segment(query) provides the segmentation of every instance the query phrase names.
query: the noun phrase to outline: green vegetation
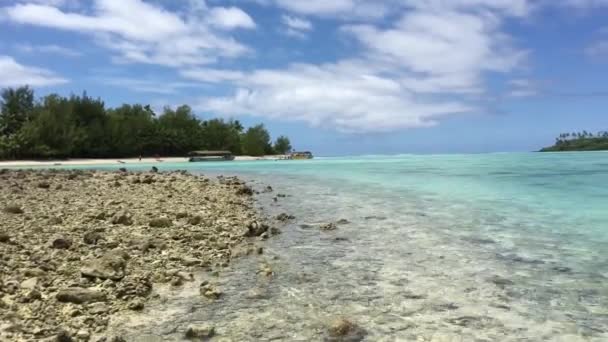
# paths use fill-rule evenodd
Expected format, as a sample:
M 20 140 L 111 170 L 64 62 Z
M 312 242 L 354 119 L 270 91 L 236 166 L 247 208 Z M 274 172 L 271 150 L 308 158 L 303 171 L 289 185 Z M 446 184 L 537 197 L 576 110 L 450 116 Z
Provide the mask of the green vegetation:
M 540 152 L 549 152 L 572 151 L 593 151 L 608 150 L 608 131 L 599 132 L 595 134 L 585 131 L 581 132 L 565 133 L 560 134 L 556 141 L 555 145 L 541 149 Z
M 245 129 L 238 120 L 213 119 L 202 121 L 196 117 L 189 106 L 184 105 L 174 109 L 166 107 L 158 117 L 149 105 L 125 104 L 117 108 L 107 108 L 102 100 L 90 97 L 85 93 L 81 96 L 62 97 L 54 94 L 46 96 L 36 101 L 33 90 L 28 87 L 10 88 L 2 91 L 0 101 L 0 159 L 38 158 L 42 159 L 61 158 L 116 158 L 159 155 L 168 156 L 184 156 L 191 150 L 228 150 L 235 154 L 246 154 L 256 156 L 277 153 L 286 153 L 292 149 L 288 137 L 280 136 L 273 145 L 268 130 L 261 124 Z

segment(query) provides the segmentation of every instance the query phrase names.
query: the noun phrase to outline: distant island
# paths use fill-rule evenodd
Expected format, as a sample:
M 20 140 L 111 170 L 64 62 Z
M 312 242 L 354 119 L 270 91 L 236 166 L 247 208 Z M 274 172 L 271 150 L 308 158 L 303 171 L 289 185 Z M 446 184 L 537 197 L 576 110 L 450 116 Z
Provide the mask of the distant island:
M 190 151 L 211 150 L 229 151 L 235 155 L 260 156 L 277 154 L 284 155 L 292 150 L 291 142 L 287 136 L 279 136 L 273 142 L 268 131 L 262 123 L 246 128 L 237 120 L 226 120 L 219 118 L 199 119 L 187 104 L 174 108 L 166 107 L 158 113 L 147 104 L 124 104 L 115 108 L 108 108 L 102 99 L 89 97 L 86 92 L 79 96 L 73 95 L 66 97 L 55 94 L 48 95 L 36 100 L 32 88 L 24 87 L 4 89 L 0 94 L 0 160 L 22 160 L 27 159 L 46 160 L 84 158 L 141 158 L 157 156 L 170 157 L 185 157 Z
M 608 150 L 608 131 L 599 132 L 595 134 L 585 131 L 581 132 L 565 133 L 560 134 L 553 146 L 547 147 L 540 150 L 540 152 L 555 152 L 578 151 L 597 151 Z

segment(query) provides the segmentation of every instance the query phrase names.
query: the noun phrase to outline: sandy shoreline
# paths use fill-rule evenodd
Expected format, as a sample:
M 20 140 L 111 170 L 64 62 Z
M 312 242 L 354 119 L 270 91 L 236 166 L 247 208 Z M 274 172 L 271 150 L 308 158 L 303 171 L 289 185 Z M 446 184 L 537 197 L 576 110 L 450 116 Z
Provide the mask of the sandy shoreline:
M 110 318 L 125 313 L 144 310 L 148 302 L 161 299 L 155 289 L 157 285 L 179 288 L 193 281 L 200 287 L 200 301 L 213 301 L 223 296 L 214 279 L 235 257 L 262 253 L 259 242 L 280 231 L 268 226 L 253 206 L 253 190 L 235 177 L 220 177 L 216 180 L 181 172 L 166 173 L 35 170 L 2 170 L 0 174 L 0 310 L 0 340 L 23 341 L 46 339 L 66 341 L 125 341 L 119 336 L 106 335 Z M 214 327 L 193 327 L 202 335 Z M 202 282 L 193 275 L 204 274 L 206 280 Z
M 161 157 L 159 158 L 134 158 L 112 159 L 79 159 L 59 160 L 49 161 L 27 160 L 5 161 L 0 161 L 0 168 L 36 167 L 59 166 L 76 166 L 113 165 L 134 165 L 143 164 L 166 163 L 187 163 L 189 158 L 183 157 Z M 235 161 L 275 160 L 279 160 L 284 159 L 284 156 L 276 155 L 257 157 L 245 156 L 239 156 L 235 157 Z

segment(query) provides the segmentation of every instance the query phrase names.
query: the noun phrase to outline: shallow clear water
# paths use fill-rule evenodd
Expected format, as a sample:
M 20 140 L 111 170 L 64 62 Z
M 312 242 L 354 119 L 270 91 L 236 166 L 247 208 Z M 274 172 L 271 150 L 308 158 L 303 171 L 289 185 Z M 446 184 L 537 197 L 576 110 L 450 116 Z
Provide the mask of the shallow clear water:
M 160 169 L 185 169 L 206 174 L 234 174 L 243 176 L 260 189 L 269 183 L 275 189 L 274 193 L 258 195 L 260 205 L 272 216 L 285 211 L 296 216 L 296 220 L 282 229 L 284 234 L 267 242 L 267 252 L 259 258 L 248 258 L 228 268 L 219 280 L 226 296 L 217 303 L 200 303 L 197 291 L 186 292 L 147 313 L 162 313 L 154 324 L 143 324 L 140 331 L 178 341 L 189 323 L 210 322 L 216 326 L 219 337 L 229 340 L 324 340 L 328 321 L 338 316 L 348 317 L 367 330 L 368 341 L 608 341 L 608 153 L 525 154 L 404 156 L 378 156 L 343 158 L 321 158 L 310 161 L 272 161 L 160 165 Z M 351 222 L 332 232 L 321 232 L 315 224 L 337 221 L 343 218 Z M 267 262 L 276 274 L 270 279 L 256 273 L 260 262 Z M 264 292 L 264 298 L 250 299 L 251 288 Z M 272 199 L 278 192 L 288 196 L 275 203 Z

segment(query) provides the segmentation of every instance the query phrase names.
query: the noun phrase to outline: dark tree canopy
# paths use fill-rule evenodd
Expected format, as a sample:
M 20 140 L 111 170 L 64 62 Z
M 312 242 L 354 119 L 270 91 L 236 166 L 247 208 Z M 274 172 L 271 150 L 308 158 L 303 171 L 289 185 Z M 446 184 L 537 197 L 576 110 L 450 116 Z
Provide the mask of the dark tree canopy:
M 593 151 L 608 150 L 608 131 L 601 131 L 595 134 L 585 131 L 581 132 L 563 133 L 557 137 L 554 145 L 549 147 L 543 148 L 540 152 L 550 152 L 573 151 Z
M 4 89 L 1 94 L 0 105 L 0 133 L 4 135 L 7 134 L 13 134 L 20 130 L 25 121 L 27 121 L 33 110 L 34 106 L 34 94 L 32 89 L 26 86 L 15 89 L 12 88 Z
M 1 93 L 0 132 L 0 159 L 37 158 L 113 158 L 161 155 L 168 156 L 184 156 L 190 151 L 203 149 L 212 150 L 228 150 L 235 154 L 245 153 L 258 156 L 273 153 L 269 132 L 260 124 L 246 130 L 238 120 L 211 119 L 203 121 L 197 117 L 189 106 L 184 105 L 174 109 L 167 107 L 158 116 L 149 105 L 133 104 L 125 104 L 116 108 L 107 108 L 103 100 L 93 98 L 84 93 L 80 96 L 63 97 L 58 95 L 48 95 L 36 101 L 32 90 L 28 86 L 15 89 L 6 89 Z M 281 137 L 278 146 L 282 150 L 289 141 L 286 137 Z
M 276 140 L 274 144 L 274 149 L 275 153 L 280 154 L 285 154 L 289 153 L 292 149 L 292 147 L 289 138 L 285 136 L 281 136 L 276 139 Z
M 243 136 L 242 141 L 243 153 L 252 156 L 260 156 L 273 153 L 271 143 L 270 137 L 269 133 L 263 124 L 259 124 L 248 129 Z

